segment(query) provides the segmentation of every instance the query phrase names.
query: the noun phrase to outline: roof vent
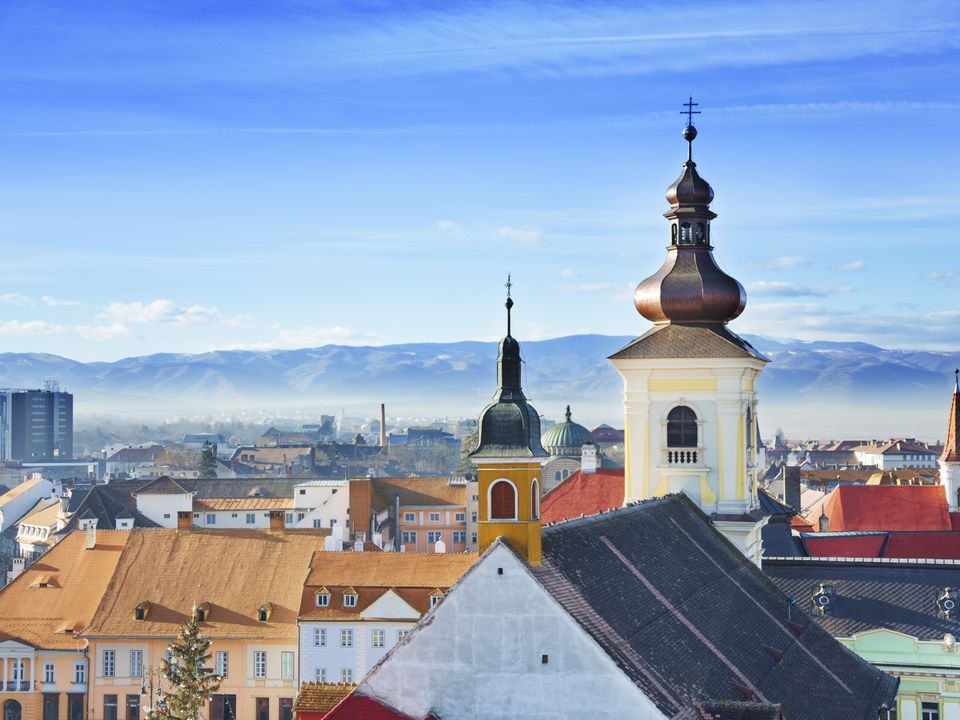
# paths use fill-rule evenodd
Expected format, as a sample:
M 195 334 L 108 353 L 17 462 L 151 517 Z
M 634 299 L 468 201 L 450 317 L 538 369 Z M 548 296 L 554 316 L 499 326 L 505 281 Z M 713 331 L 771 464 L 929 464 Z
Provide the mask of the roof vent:
M 952 588 L 947 587 L 942 590 L 936 602 L 939 616 L 944 619 L 955 619 L 960 609 L 960 598 L 958 598 L 958 591 Z
M 833 614 L 836 604 L 836 596 L 834 587 L 820 582 L 817 589 L 812 595 L 813 609 L 814 614 L 822 615 Z

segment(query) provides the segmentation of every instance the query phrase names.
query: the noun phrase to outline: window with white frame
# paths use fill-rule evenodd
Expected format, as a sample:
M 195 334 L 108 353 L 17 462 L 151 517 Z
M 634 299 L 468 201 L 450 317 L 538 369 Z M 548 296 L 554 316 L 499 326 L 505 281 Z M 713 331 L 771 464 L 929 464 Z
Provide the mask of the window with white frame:
M 315 599 L 316 607 L 328 607 L 330 603 L 330 592 L 316 592 Z
M 315 682 L 320 683 L 326 683 L 326 673 L 325 668 L 315 668 Z
M 385 630 L 381 629 L 373 629 L 371 635 L 372 643 L 372 647 L 377 648 L 383 648 L 385 645 Z
M 398 629 L 397 632 L 397 642 L 399 642 L 403 640 L 409 631 L 405 629 Z
M 130 650 L 130 677 L 137 678 L 142 677 L 143 671 L 143 651 L 138 649 Z
M 351 608 L 356 607 L 357 603 L 357 595 L 354 593 L 344 593 L 343 598 L 343 607 L 347 608 Z
M 921 713 L 920 720 L 940 720 L 941 716 L 939 703 L 934 701 L 921 701 Z
M 323 527 L 323 523 L 322 518 L 317 518 L 313 519 L 313 528 L 317 529 L 321 529 Z
M 341 629 L 340 634 L 340 647 L 353 647 L 353 639 L 354 635 L 352 629 Z
M 438 542 L 442 539 L 442 533 L 439 531 L 431 531 L 427 533 L 427 542 L 432 545 Z
M 293 513 L 288 511 L 285 515 L 285 524 L 288 525 L 292 525 L 293 523 Z
M 43 667 L 43 678 L 44 683 L 51 684 L 55 682 L 55 668 L 54 663 L 50 662 L 44 662 Z
M 416 520 L 416 514 L 412 512 L 408 512 L 404 513 L 404 521 L 407 522 L 415 522 Z
M 466 543 L 466 531 L 453 531 L 452 536 L 452 543 Z
M 206 525 L 212 525 L 216 524 L 216 513 L 206 513 Z
M 115 676 L 115 650 L 104 650 L 102 654 L 102 677 L 111 677 Z
M 326 628 L 313 628 L 313 645 L 316 647 L 326 647 Z
M 415 545 L 417 541 L 417 535 L 416 531 L 402 531 L 401 536 L 401 543 L 406 544 Z
M 455 513 L 455 521 L 460 522 L 464 522 L 465 520 L 465 513 L 460 512 L 456 512 L 458 513 Z
M 442 595 L 434 594 L 429 595 L 429 605 L 432 609 L 442 599 Z
M 256 517 L 255 513 L 245 513 L 245 520 L 246 524 L 251 524 L 251 525 L 256 523 Z
M 283 651 L 281 654 L 281 679 L 292 679 L 294 676 L 294 652 L 290 651 Z
M 86 683 L 86 664 L 83 662 L 74 662 L 74 673 L 73 682 L 78 685 Z
M 351 668 L 341 668 L 341 683 L 352 683 L 353 676 L 353 672 Z
M 255 671 L 254 676 L 259 679 L 266 678 L 267 674 L 267 655 L 266 651 L 255 651 L 254 656 L 255 661 L 254 666 Z
M 430 512 L 428 515 L 429 522 L 440 522 L 441 518 L 441 513 L 437 512 Z
M 229 658 L 228 651 L 216 651 L 215 656 L 215 671 L 216 675 L 222 678 L 228 676 L 229 666 Z

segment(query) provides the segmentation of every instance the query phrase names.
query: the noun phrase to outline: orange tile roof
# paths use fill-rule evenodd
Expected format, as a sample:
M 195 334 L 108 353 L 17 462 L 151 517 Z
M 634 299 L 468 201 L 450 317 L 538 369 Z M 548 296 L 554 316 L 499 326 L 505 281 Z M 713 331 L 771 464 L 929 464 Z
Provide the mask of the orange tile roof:
M 476 561 L 479 555 L 468 553 L 462 554 L 317 552 L 314 556 L 304 589 L 299 616 L 304 619 L 325 620 L 359 618 L 362 612 L 391 589 L 421 614 L 429 610 L 429 598 L 434 590 L 450 588 Z M 330 593 L 330 606 L 323 608 L 316 607 L 315 593 L 322 590 Z M 358 596 L 356 607 L 343 608 L 342 596 L 346 591 L 354 591 Z
M 568 519 L 578 518 L 582 515 L 594 515 L 600 512 L 623 506 L 625 494 L 624 473 L 623 468 L 599 470 L 595 473 L 584 474 L 580 471 L 575 472 L 543 496 L 541 507 L 541 520 L 545 523 L 558 522 Z
M 370 480 L 376 502 L 374 506 L 380 509 L 391 506 L 395 496 L 399 495 L 401 507 L 435 506 L 446 507 L 466 507 L 466 484 L 450 484 L 450 478 L 443 477 L 433 478 L 374 478 Z
M 830 532 L 847 531 L 892 530 L 914 531 L 919 530 L 951 530 L 951 519 L 942 486 L 913 485 L 905 486 L 893 485 L 837 486 L 830 494 L 817 512 L 808 517 L 815 528 L 819 526 L 819 518 L 824 513 L 829 520 Z
M 303 683 L 292 708 L 296 712 L 309 712 L 326 713 L 330 711 L 357 686 L 352 683 L 320 683 L 307 682 Z
M 87 643 L 74 635 L 63 632 L 64 627 L 79 630 L 88 624 L 94 615 L 112 576 L 130 535 L 128 531 L 97 530 L 96 546 L 91 550 L 85 550 L 86 532 L 71 532 L 0 592 L 0 638 L 19 640 L 34 647 L 48 649 L 79 649 Z M 46 577 L 49 587 L 36 587 L 41 577 Z
M 294 502 L 292 498 L 243 497 L 244 498 L 211 498 L 195 499 L 193 505 L 193 511 L 233 511 L 256 510 L 285 510 L 294 508 Z
M 90 636 L 125 637 L 173 637 L 196 603 L 207 602 L 210 608 L 208 621 L 201 624 L 204 634 L 212 638 L 265 639 L 296 639 L 298 613 L 304 581 L 314 552 L 322 546 L 325 533 L 317 531 L 215 530 L 134 529 L 102 602 L 85 633 Z M 134 620 L 134 608 L 143 601 L 151 602 L 151 609 L 144 621 Z M 268 622 L 258 622 L 256 610 L 267 602 L 273 606 Z

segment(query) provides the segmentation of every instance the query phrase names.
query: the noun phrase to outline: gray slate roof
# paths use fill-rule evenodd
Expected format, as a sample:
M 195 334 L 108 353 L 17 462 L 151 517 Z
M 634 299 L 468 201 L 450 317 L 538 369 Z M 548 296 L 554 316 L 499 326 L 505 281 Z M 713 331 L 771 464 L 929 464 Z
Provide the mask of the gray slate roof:
M 532 573 L 667 717 L 693 717 L 698 701 L 756 701 L 764 705 L 779 704 L 788 720 L 875 720 L 880 707 L 893 701 L 899 682 L 849 652 L 814 621 L 802 614 L 788 621 L 788 598 L 711 525 L 705 514 L 682 493 L 660 498 L 599 515 L 550 526 L 543 531 L 543 565 L 530 567 Z
M 763 568 L 766 575 L 785 593 L 797 599 L 799 607 L 808 612 L 812 606 L 811 596 L 821 582 L 834 586 L 836 600 L 835 613 L 815 617 L 815 621 L 834 636 L 849 637 L 856 633 L 881 628 L 895 631 L 925 640 L 941 640 L 946 633 L 960 634 L 960 622 L 938 617 L 935 603 L 943 588 L 960 588 L 960 565 L 933 561 L 921 562 L 900 562 L 885 560 L 799 558 L 795 559 L 764 559 Z
M 722 323 L 671 323 L 664 325 L 656 325 L 647 332 L 610 356 L 610 359 L 719 358 L 740 358 L 749 357 L 764 361 L 769 361 L 755 349 L 748 342 L 731 331 Z

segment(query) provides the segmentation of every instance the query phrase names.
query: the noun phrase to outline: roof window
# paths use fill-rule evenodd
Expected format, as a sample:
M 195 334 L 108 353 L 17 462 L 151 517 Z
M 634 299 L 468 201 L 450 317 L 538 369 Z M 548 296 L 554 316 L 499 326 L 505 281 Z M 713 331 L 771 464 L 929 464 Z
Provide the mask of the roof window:
M 137 605 L 135 609 L 134 614 L 135 620 L 140 621 L 144 621 L 147 617 L 149 613 L 150 609 L 150 602 L 144 601 Z
M 343 592 L 343 608 L 353 608 L 357 606 L 357 602 L 358 598 L 356 590 L 349 588 Z
M 813 611 L 814 613 L 822 616 L 834 613 L 836 606 L 836 594 L 833 586 L 822 583 L 820 583 L 812 595 Z
M 330 601 L 330 592 L 325 588 L 321 588 L 316 591 L 315 596 L 315 603 L 316 607 L 321 608 L 329 607 Z
M 272 614 L 273 608 L 272 603 L 265 603 L 259 607 L 257 611 L 257 618 L 259 622 L 268 622 Z
M 208 603 L 204 602 L 195 605 L 193 609 L 193 619 L 197 622 L 207 622 L 209 617 L 210 607 Z
M 957 590 L 947 587 L 942 590 L 936 602 L 938 614 L 942 619 L 953 619 L 957 617 L 957 612 L 960 607 L 958 604 L 958 594 Z
M 436 605 L 442 600 L 443 596 L 442 590 L 438 589 L 434 589 L 429 596 L 429 607 L 432 608 Z

